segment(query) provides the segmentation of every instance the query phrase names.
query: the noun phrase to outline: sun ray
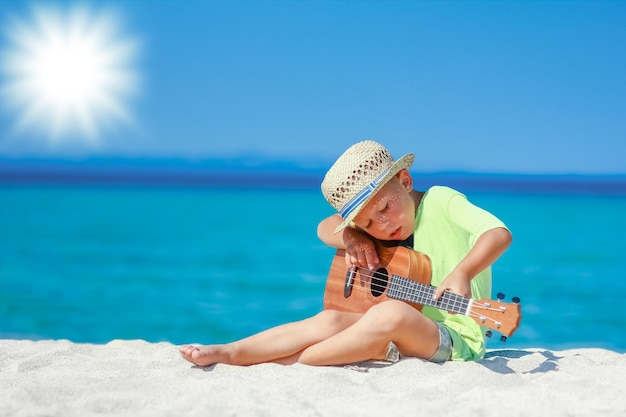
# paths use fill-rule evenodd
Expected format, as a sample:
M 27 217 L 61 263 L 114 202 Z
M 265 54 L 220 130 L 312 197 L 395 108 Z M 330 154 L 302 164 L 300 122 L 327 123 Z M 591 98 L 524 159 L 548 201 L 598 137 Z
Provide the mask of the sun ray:
M 139 77 L 135 65 L 138 48 L 137 42 L 121 34 L 115 17 L 111 12 L 95 14 L 85 6 L 74 6 L 69 11 L 40 7 L 33 8 L 30 20 L 13 19 L 6 30 L 9 47 L 0 56 L 0 67 L 4 80 L 0 90 L 0 94 L 9 111 L 15 114 L 15 128 L 17 132 L 35 134 L 43 137 L 53 143 L 77 139 L 87 143 L 100 143 L 103 131 L 122 125 L 133 126 L 134 120 L 129 109 L 129 102 L 139 91 Z

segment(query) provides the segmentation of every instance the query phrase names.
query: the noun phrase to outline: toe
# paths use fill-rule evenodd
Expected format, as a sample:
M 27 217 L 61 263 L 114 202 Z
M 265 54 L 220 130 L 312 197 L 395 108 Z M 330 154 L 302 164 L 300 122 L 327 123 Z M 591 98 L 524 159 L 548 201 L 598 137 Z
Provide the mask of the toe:
M 198 350 L 198 348 L 192 345 L 182 345 L 184 346 L 180 346 L 179 349 L 180 353 L 184 356 L 189 356 L 194 350 Z

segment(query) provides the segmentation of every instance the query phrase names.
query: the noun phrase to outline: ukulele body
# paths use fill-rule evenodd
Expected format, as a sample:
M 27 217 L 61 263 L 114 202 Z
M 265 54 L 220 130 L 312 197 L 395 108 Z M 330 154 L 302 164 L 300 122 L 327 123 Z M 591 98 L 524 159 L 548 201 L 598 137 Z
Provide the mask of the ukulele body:
M 363 313 L 376 304 L 389 299 L 387 292 L 393 275 L 405 277 L 423 284 L 430 284 L 431 276 L 431 262 L 427 255 L 401 246 L 391 247 L 378 246 L 377 251 L 380 262 L 376 270 L 372 271 L 366 268 L 347 268 L 345 261 L 345 250 L 340 249 L 336 252 L 331 265 L 326 285 L 324 297 L 324 309 L 332 309 L 342 311 Z M 421 311 L 422 305 L 408 302 L 412 306 Z

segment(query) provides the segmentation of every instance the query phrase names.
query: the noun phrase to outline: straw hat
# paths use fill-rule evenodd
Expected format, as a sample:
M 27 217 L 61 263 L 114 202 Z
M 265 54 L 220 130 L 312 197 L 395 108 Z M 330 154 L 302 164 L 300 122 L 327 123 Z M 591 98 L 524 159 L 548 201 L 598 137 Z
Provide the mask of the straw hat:
M 414 160 L 414 154 L 408 154 L 395 161 L 387 149 L 375 141 L 363 141 L 353 145 L 344 152 L 327 172 L 321 186 L 322 192 L 327 201 L 338 211 L 344 221 L 334 230 L 335 234 L 345 228 L 384 185 L 401 170 L 410 167 Z

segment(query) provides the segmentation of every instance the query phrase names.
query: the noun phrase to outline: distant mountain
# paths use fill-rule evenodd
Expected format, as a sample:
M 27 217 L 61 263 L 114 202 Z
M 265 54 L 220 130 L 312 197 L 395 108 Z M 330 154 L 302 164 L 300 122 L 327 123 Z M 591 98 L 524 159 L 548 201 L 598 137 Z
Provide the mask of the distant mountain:
M 333 161 L 269 160 L 251 157 L 189 160 L 180 158 L 126 158 L 102 157 L 78 160 L 48 159 L 16 159 L 0 158 L 0 184 L 11 185 L 27 184 L 42 185 L 158 186 L 193 187 L 263 188 L 318 188 L 327 169 Z M 626 195 L 626 175 L 552 175 L 458 172 L 424 172 L 412 171 L 417 189 L 425 189 L 432 185 L 448 185 L 463 191 L 485 191 L 537 193 L 569 193 Z
M 319 162 L 285 161 L 274 161 L 250 158 L 230 158 L 191 160 L 176 158 L 107 158 L 103 157 L 78 160 L 52 159 L 0 159 L 0 183 L 9 184 L 61 184 L 94 185 L 121 185 L 227 187 L 287 187 L 308 188 L 314 186 L 319 186 L 327 165 Z

